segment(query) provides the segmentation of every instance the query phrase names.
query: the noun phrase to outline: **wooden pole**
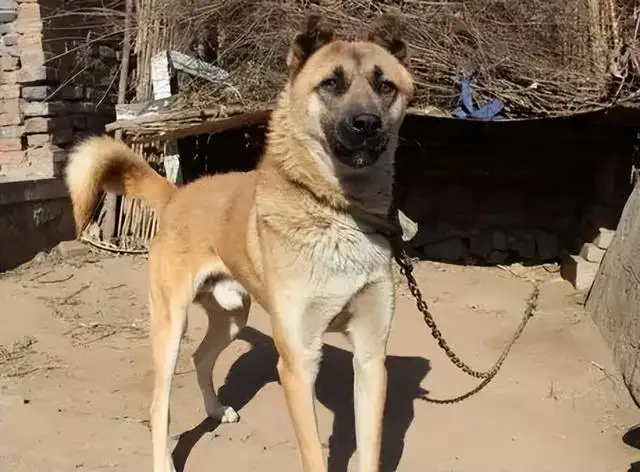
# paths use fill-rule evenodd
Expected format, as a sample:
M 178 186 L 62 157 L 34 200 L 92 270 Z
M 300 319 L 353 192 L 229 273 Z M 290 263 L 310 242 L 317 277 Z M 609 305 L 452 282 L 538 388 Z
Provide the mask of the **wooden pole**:
M 133 12 L 133 0 L 125 0 L 125 7 L 124 32 L 122 55 L 119 78 L 117 104 L 125 103 L 128 80 L 128 76 L 131 47 L 131 20 Z M 102 236 L 105 241 L 110 241 L 116 233 L 117 223 L 117 197 L 113 194 L 106 194 L 103 206 L 100 225 L 102 230 Z M 120 139 L 122 134 L 122 130 L 116 130 L 115 135 L 116 139 Z

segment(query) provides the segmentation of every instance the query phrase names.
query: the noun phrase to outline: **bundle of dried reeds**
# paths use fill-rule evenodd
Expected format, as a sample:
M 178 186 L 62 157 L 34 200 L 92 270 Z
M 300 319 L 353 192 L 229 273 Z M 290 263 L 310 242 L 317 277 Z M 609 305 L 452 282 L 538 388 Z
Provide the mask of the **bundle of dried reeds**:
M 614 76 L 612 66 L 620 62 L 623 52 L 637 44 L 637 35 L 623 35 L 620 22 L 638 24 L 637 8 L 630 7 L 630 0 L 479 0 L 457 1 L 388 0 L 384 1 L 362 0 L 275 1 L 271 0 L 186 0 L 168 2 L 163 0 L 175 26 L 174 47 L 187 50 L 197 41 L 207 40 L 216 47 L 215 62 L 233 74 L 231 82 L 215 86 L 198 80 L 186 85 L 193 96 L 191 105 L 205 106 L 212 103 L 262 103 L 274 100 L 285 77 L 285 59 L 290 40 L 303 17 L 311 10 L 320 11 L 333 22 L 342 37 L 358 36 L 378 12 L 391 8 L 401 11 L 410 45 L 411 67 L 416 79 L 417 91 L 414 105 L 439 111 L 446 116 L 457 106 L 460 80 L 463 75 L 472 75 L 474 89 L 480 102 L 499 97 L 505 104 L 506 118 L 545 117 L 574 114 L 637 97 L 638 84 L 627 75 Z M 159 3 L 155 14 L 165 17 L 167 13 Z

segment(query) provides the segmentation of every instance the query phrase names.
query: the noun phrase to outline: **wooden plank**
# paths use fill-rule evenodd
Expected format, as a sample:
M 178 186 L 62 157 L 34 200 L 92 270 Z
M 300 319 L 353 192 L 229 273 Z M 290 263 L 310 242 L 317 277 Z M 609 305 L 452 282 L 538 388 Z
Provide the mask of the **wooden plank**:
M 171 86 L 171 80 L 175 73 L 172 69 L 168 51 L 164 50 L 154 55 L 151 60 L 151 80 L 154 99 L 163 99 L 171 97 L 173 93 Z
M 172 68 L 172 63 L 169 52 L 165 50 L 154 55 L 151 61 L 151 78 L 154 98 L 155 100 L 170 99 L 176 90 L 172 90 L 172 78 L 175 73 Z M 175 140 L 164 140 L 163 162 L 166 178 L 175 184 L 179 185 L 183 182 L 177 143 Z
M 142 102 L 137 102 L 125 104 L 118 104 L 115 108 L 118 121 L 132 120 L 144 116 L 160 116 L 161 113 L 176 104 L 179 100 L 179 95 L 172 95 L 170 97 Z
M 257 111 L 233 116 L 227 118 L 215 119 L 184 127 L 178 127 L 172 130 L 165 130 L 154 133 L 151 132 L 137 135 L 133 134 L 128 140 L 128 142 L 142 144 L 157 141 L 164 141 L 177 139 L 202 134 L 212 134 L 249 125 L 262 124 L 267 124 L 271 110 L 261 110 Z
M 146 126 L 157 125 L 160 130 L 164 127 L 172 128 L 179 127 L 183 122 L 185 126 L 190 126 L 194 124 L 199 124 L 205 121 L 219 119 L 223 119 L 238 115 L 255 113 L 255 111 L 247 111 L 247 107 L 240 105 L 223 106 L 222 105 L 204 109 L 193 109 L 147 113 L 143 114 L 138 117 L 120 120 L 110 123 L 105 127 L 109 133 L 119 129 L 134 133 L 138 132 L 143 133 L 148 132 L 152 133 L 157 130 L 151 129 L 142 129 Z M 266 104 L 258 110 L 258 112 L 269 111 L 273 108 L 271 104 Z
M 636 402 L 640 402 L 640 185 L 636 185 L 625 206 L 613 239 L 602 262 L 598 274 L 589 294 L 586 304 L 586 310 L 592 317 L 612 349 L 614 359 L 620 369 L 625 383 Z

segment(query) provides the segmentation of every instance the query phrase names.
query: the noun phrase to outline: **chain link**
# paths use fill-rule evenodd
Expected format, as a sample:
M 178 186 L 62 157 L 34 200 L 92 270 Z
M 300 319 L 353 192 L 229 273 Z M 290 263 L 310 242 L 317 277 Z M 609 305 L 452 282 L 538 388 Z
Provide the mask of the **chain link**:
M 451 404 L 459 402 L 475 394 L 487 385 L 496 375 L 502 366 L 512 347 L 524 330 L 529 320 L 533 315 L 537 307 L 539 288 L 535 282 L 530 296 L 527 301 L 521 322 L 490 370 L 483 372 L 474 369 L 464 362 L 449 346 L 438 328 L 413 274 L 414 267 L 411 259 L 403 248 L 401 238 L 397 236 L 392 238 L 393 254 L 402 274 L 406 278 L 408 287 L 416 302 L 416 306 L 423 316 L 425 324 L 430 328 L 433 337 L 452 363 L 463 372 L 472 377 L 483 380 L 478 386 L 466 393 L 450 399 L 439 399 L 423 396 L 424 400 L 434 403 L 443 404 Z

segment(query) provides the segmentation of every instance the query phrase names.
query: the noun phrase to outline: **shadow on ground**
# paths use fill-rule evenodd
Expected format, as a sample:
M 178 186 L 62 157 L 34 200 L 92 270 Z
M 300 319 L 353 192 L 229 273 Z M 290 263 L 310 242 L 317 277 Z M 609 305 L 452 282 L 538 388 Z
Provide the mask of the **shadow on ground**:
M 353 401 L 353 373 L 351 352 L 325 344 L 322 364 L 316 385 L 317 399 L 335 415 L 329 446 L 328 471 L 333 472 L 346 472 L 348 463 L 356 448 L 354 426 Z M 418 357 L 389 356 L 387 360 L 388 376 L 388 395 L 384 421 L 381 472 L 390 472 L 396 470 L 404 449 L 404 438 L 414 417 L 414 401 L 429 393 L 420 387 L 421 382 L 430 370 L 429 360 Z M 278 380 L 276 365 L 278 356 L 271 338 L 255 329 L 247 327 L 239 337 L 252 345 L 251 350 L 243 355 L 233 364 L 219 393 L 220 401 L 239 410 L 249 402 L 264 385 Z M 205 434 L 213 431 L 220 425 L 209 417 L 192 429 L 181 434 L 173 453 L 176 472 L 183 472 L 188 456 L 195 445 Z

